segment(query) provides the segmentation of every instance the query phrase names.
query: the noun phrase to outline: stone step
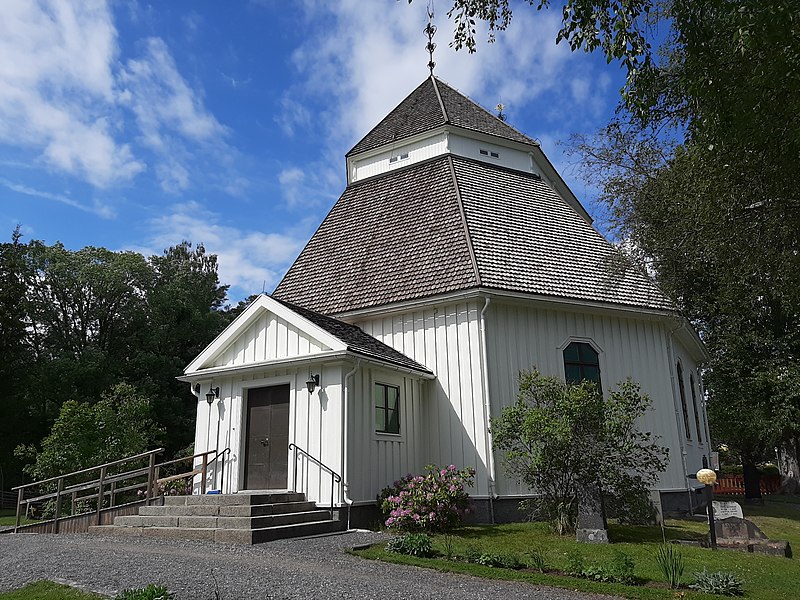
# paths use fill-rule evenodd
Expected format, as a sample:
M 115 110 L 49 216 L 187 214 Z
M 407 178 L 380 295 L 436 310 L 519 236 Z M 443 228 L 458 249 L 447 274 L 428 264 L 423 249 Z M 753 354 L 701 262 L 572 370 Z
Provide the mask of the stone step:
M 115 518 L 114 525 L 124 527 L 165 527 L 221 529 L 254 529 L 319 521 L 329 520 L 330 511 L 322 510 L 311 510 L 313 511 L 298 512 L 252 517 L 206 516 L 142 515 L 121 516 Z
M 284 502 L 271 504 L 251 505 L 182 505 L 144 506 L 139 509 L 139 514 L 143 516 L 214 516 L 237 517 L 253 517 L 277 514 L 285 514 L 295 512 L 304 512 L 317 509 L 315 502 Z
M 215 505 L 220 506 L 251 505 L 258 505 L 305 501 L 305 497 L 303 493 L 286 492 L 251 493 L 229 494 L 213 494 L 182 496 L 164 496 L 164 504 L 168 506 Z
M 165 539 L 192 539 L 231 543 L 251 544 L 286 538 L 326 534 L 345 530 L 345 524 L 339 520 L 330 520 L 330 511 L 317 508 L 314 502 L 306 502 L 304 494 L 291 492 L 273 492 L 267 493 L 165 497 L 163 506 L 144 506 L 139 508 L 139 514 L 116 517 L 113 525 L 89 527 L 89 533 L 129 536 L 153 537 Z
M 103 526 L 89 526 L 89 534 L 98 534 L 120 536 L 143 537 L 149 537 L 165 539 L 193 539 L 214 541 L 216 530 L 200 528 L 195 529 L 172 527 L 132 527 L 112 525 L 107 525 Z
M 224 543 L 252 544 L 268 542 L 273 540 L 326 534 L 344 531 L 345 525 L 342 521 L 323 520 L 314 522 L 253 529 L 224 529 L 173 527 L 145 527 L 106 525 L 89 527 L 89 533 L 120 536 L 147 537 L 166 539 L 189 539 L 214 541 Z
M 344 531 L 346 525 L 340 521 L 325 520 L 311 523 L 287 525 L 248 530 L 229 530 L 217 529 L 215 535 L 215 541 L 220 542 L 247 544 L 254 544 L 263 543 L 275 540 L 326 534 Z

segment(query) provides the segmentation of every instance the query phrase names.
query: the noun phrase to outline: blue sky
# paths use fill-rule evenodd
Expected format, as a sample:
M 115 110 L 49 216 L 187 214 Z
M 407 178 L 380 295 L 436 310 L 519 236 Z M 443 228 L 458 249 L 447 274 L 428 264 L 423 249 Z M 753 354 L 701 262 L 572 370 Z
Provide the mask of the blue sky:
M 234 301 L 261 290 L 271 291 L 345 187 L 344 154 L 427 76 L 425 1 L 349 0 L 246 1 L 176 0 L 149 3 L 135 0 L 5 0 L 0 7 L 0 226 L 5 241 L 18 223 L 26 237 L 77 249 L 89 245 L 154 254 L 184 239 L 201 243 L 219 256 L 221 281 L 232 285 L 230 296 Z M 555 43 L 559 11 L 538 12 L 520 3 L 511 26 L 494 44 L 481 43 L 476 55 L 448 48 L 453 26 L 445 18 L 446 2 L 436 2 L 436 75 L 489 109 L 502 102 L 511 125 L 542 142 L 543 149 L 593 215 L 592 193 L 578 178 L 558 143 L 573 133 L 592 133 L 612 117 L 624 75 L 619 66 Z

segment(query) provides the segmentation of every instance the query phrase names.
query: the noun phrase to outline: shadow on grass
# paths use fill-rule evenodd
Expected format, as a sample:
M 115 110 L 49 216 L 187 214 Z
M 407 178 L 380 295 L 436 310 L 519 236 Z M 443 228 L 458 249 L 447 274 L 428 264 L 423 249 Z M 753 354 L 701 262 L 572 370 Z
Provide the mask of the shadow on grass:
M 609 535 L 611 543 L 661 543 L 665 540 L 667 541 L 682 540 L 695 540 L 699 541 L 705 537 L 704 533 L 697 530 L 696 526 L 688 526 L 671 524 L 665 526 L 663 529 L 651 526 L 618 525 L 610 525 L 609 530 Z

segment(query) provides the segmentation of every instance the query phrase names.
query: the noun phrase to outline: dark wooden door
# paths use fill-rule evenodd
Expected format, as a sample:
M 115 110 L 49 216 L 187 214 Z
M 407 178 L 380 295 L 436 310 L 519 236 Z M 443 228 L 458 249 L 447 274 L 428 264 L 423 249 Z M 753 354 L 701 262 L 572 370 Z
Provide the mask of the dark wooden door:
M 247 430 L 245 476 L 245 489 L 287 489 L 288 461 L 289 404 L 289 394 L 290 386 L 282 385 L 249 389 L 247 393 Z

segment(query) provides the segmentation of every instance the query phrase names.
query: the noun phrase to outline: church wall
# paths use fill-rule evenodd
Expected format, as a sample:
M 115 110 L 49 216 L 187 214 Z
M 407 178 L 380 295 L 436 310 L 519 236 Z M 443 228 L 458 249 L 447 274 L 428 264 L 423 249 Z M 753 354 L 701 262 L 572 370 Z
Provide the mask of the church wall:
M 640 426 L 661 436 L 660 443 L 670 449 L 670 462 L 657 487 L 663 490 L 681 490 L 686 488 L 673 396 L 666 328 L 662 321 L 626 318 L 612 315 L 550 310 L 523 304 L 492 303 L 492 309 L 487 319 L 487 344 L 489 356 L 489 374 L 492 415 L 499 415 L 503 407 L 511 405 L 517 397 L 519 371 L 536 365 L 543 374 L 564 379 L 563 348 L 571 341 L 588 341 L 598 349 L 603 389 L 607 390 L 630 376 L 640 384 L 643 392 L 649 395 L 653 408 L 640 420 Z M 504 473 L 501 456 L 497 454 L 497 493 L 503 496 L 528 494 L 528 490 Z
M 209 474 L 208 489 L 221 489 L 225 494 L 243 490 L 245 483 L 244 478 L 246 443 L 247 390 L 251 388 L 285 384 L 289 384 L 289 440 L 337 472 L 342 472 L 341 435 L 342 363 L 310 366 L 314 372 L 320 374 L 320 386 L 311 396 L 305 386 L 309 371 L 309 366 L 260 371 L 232 376 L 217 376 L 213 381 L 214 387 L 220 386 L 220 398 L 212 404 L 210 412 L 204 394 L 211 382 L 201 383 L 201 396 L 197 404 L 197 420 L 195 444 L 195 453 L 217 448 L 222 449 L 229 447 L 231 451 L 225 462 L 223 477 L 221 464 Z M 316 466 L 301 459 L 297 461 L 298 490 L 306 493 L 309 500 L 316 501 L 326 505 L 330 503 L 330 475 Z M 293 456 L 287 447 L 288 480 L 287 485 L 291 488 L 295 466 Z M 335 503 L 342 502 L 338 486 L 335 490 Z M 199 477 L 195 477 L 195 493 L 199 493 Z
M 707 418 L 704 408 L 704 399 L 700 385 L 700 375 L 695 361 L 678 340 L 673 339 L 673 361 L 671 366 L 673 370 L 675 395 L 680 412 L 679 432 L 685 444 L 687 473 L 694 473 L 703 467 L 703 455 L 708 461 L 710 449 L 707 434 Z M 686 435 L 683 417 L 683 412 L 678 381 L 678 371 L 676 365 L 680 361 L 683 371 L 683 381 L 686 401 L 689 436 Z M 692 393 L 692 382 L 694 386 L 694 399 Z M 698 436 L 698 421 L 700 430 Z M 696 485 L 696 481 L 691 482 Z
M 534 170 L 531 155 L 527 152 L 507 147 L 456 135 L 451 132 L 449 142 L 450 151 L 455 154 L 476 160 L 502 166 L 524 172 L 537 174 L 541 176 L 541 171 L 537 166 Z M 491 157 L 492 152 L 496 153 L 498 157 Z M 481 149 L 489 153 L 490 154 L 482 154 Z
M 395 145 L 391 149 L 376 155 L 354 161 L 353 170 L 351 177 L 353 182 L 377 175 L 440 155 L 447 151 L 447 135 L 443 133 L 405 144 L 401 142 Z M 400 158 L 405 154 L 409 155 L 405 158 Z M 398 160 L 391 161 L 392 157 Z
M 426 441 L 425 455 L 419 466 L 431 463 L 442 465 L 453 464 L 460 468 L 471 466 L 477 470 L 475 487 L 470 492 L 477 497 L 486 497 L 489 493 L 488 485 L 486 436 L 487 424 L 484 418 L 481 363 L 480 310 L 484 304 L 474 301 L 443 304 L 381 318 L 377 317 L 357 322 L 364 331 L 426 366 L 436 374 L 436 380 L 427 382 L 420 412 Z
M 347 468 L 343 474 L 348 487 L 349 499 L 358 504 L 374 504 L 377 492 L 408 473 L 419 473 L 425 465 L 425 451 L 427 444 L 425 437 L 425 415 L 422 389 L 425 384 L 416 378 L 393 370 L 376 367 L 362 362 L 349 383 Z M 373 392 L 376 383 L 399 387 L 400 393 L 400 433 L 396 435 L 376 432 Z M 345 368 L 349 371 L 353 365 L 348 364 Z
M 263 311 L 236 339 L 226 350 L 214 359 L 213 366 L 233 366 L 274 359 L 279 359 L 306 355 L 330 349 L 319 341 L 305 334 L 292 325 L 268 311 Z

